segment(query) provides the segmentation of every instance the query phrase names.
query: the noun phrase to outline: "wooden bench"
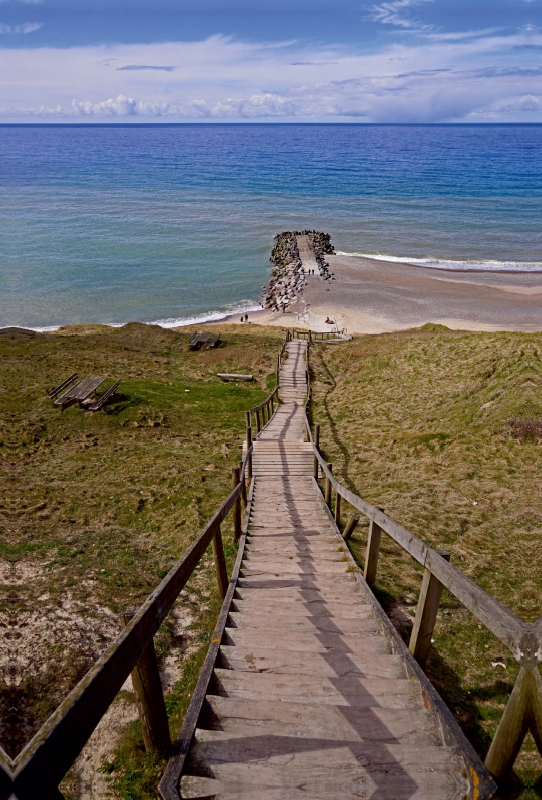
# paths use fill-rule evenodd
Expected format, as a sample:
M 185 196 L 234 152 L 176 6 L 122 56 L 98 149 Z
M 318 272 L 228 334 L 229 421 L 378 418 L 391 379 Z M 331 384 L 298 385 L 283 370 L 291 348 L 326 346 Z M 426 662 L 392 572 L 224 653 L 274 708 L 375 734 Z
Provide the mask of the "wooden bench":
M 99 397 L 86 406 L 86 410 L 92 412 L 98 411 L 102 409 L 106 404 L 112 400 L 120 384 L 120 378 Z M 84 401 L 81 405 L 85 405 Z
M 194 350 L 200 349 L 203 345 L 208 350 L 220 345 L 220 334 L 214 334 L 211 332 L 206 331 L 201 333 L 196 332 L 189 338 L 189 349 Z
M 237 374 L 221 373 L 217 373 L 217 377 L 218 377 L 226 381 L 231 380 L 236 380 L 234 381 L 240 380 L 253 381 L 253 375 L 247 374 Z
M 59 394 L 65 390 L 77 379 L 78 373 L 74 372 L 72 375 L 57 386 L 52 388 L 48 393 L 48 397 L 55 398 Z
M 55 405 L 59 405 L 63 406 L 76 402 L 82 403 L 90 397 L 107 378 L 95 375 L 91 375 L 86 378 L 78 382 L 54 401 Z

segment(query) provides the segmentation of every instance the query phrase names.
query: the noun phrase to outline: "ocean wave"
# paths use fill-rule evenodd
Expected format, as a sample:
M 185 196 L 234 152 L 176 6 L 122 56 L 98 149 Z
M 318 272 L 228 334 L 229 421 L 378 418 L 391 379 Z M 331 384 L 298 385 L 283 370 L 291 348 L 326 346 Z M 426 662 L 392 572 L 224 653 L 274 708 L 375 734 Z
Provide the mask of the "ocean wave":
M 134 321 L 138 321 L 143 324 L 156 325 L 165 328 L 173 328 L 201 324 L 207 322 L 213 322 L 222 320 L 232 315 L 257 311 L 261 311 L 262 308 L 260 304 L 255 304 L 253 300 L 243 300 L 236 303 L 226 305 L 221 308 L 186 317 L 175 317 L 153 320 L 128 320 L 125 322 L 114 322 L 108 323 L 100 322 L 95 324 L 103 324 L 109 327 L 117 328 Z M 63 325 L 33 326 L 17 326 L 38 332 L 54 332 L 65 325 L 78 323 L 63 323 Z M 87 322 L 86 324 L 93 324 L 92 322 Z
M 246 300 L 225 306 L 220 309 L 213 310 L 188 317 L 176 317 L 164 319 L 160 319 L 147 323 L 158 325 L 165 328 L 170 328 L 201 324 L 201 323 L 219 321 L 231 315 L 257 311 L 261 311 L 261 305 L 249 300 Z
M 417 258 L 401 257 L 377 253 L 346 252 L 337 250 L 336 255 L 355 257 L 361 257 L 373 260 L 385 261 L 395 263 L 401 263 L 430 268 L 447 270 L 462 271 L 514 272 L 542 272 L 542 262 L 524 262 L 489 260 L 459 260 L 428 258 Z

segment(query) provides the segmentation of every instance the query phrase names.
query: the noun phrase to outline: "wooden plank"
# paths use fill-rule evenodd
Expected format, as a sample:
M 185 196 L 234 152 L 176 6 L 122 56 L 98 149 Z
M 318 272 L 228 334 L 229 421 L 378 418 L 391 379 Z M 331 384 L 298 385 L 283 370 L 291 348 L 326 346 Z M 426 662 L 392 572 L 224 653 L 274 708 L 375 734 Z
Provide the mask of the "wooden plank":
M 209 724 L 212 730 L 215 720 L 225 734 L 241 734 L 245 739 L 245 745 L 248 749 L 251 738 L 264 740 L 274 735 L 312 740 L 346 741 L 350 744 L 356 742 L 380 742 L 387 745 L 399 740 L 414 745 L 442 745 L 436 714 L 427 710 L 372 708 L 351 708 L 346 715 L 344 709 L 333 705 L 320 706 L 316 703 L 282 703 L 262 698 L 256 701 L 245 699 L 208 695 L 207 700 L 210 709 Z
M 312 675 L 320 677 L 346 677 L 350 675 L 362 675 L 366 678 L 406 678 L 405 664 L 401 656 L 390 653 L 386 654 L 363 651 L 359 653 L 319 653 L 303 651 L 284 650 L 280 647 L 253 647 L 231 646 L 223 644 L 220 649 L 220 657 L 219 664 L 225 668 L 241 671 L 298 675 Z
M 286 702 L 306 703 L 367 708 L 378 707 L 392 709 L 419 709 L 422 704 L 421 691 L 418 684 L 405 678 L 401 679 L 364 678 L 348 676 L 344 678 L 334 677 L 304 676 L 301 681 L 299 675 L 266 674 L 246 672 L 239 673 L 229 670 L 217 668 L 214 672 L 213 689 L 215 693 L 228 697 L 243 697 L 253 700 L 276 698 Z
M 282 649 L 289 649 L 297 651 L 328 652 L 343 653 L 347 649 L 355 653 L 363 652 L 369 648 L 374 652 L 390 653 L 390 644 L 388 639 L 382 635 L 382 630 L 374 629 L 373 633 L 368 632 L 364 635 L 355 634 L 317 633 L 298 633 L 282 632 L 280 638 L 280 645 Z M 224 635 L 223 644 L 245 646 L 265 647 L 269 645 L 269 637 L 266 632 L 254 629 L 246 629 L 226 628 Z
M 228 629 L 243 631 L 249 628 L 264 631 L 292 634 L 299 632 L 304 634 L 323 633 L 337 635 L 347 634 L 357 636 L 374 635 L 382 630 L 371 613 L 367 613 L 364 617 L 350 618 L 326 615 L 318 616 L 296 616 L 290 615 L 287 620 L 285 615 L 277 615 L 270 619 L 268 614 L 230 612 Z
M 287 620 L 299 617 L 311 618 L 326 617 L 339 620 L 347 619 L 374 618 L 371 605 L 364 603 L 353 603 L 316 602 L 303 604 L 299 602 L 292 602 L 291 599 L 281 601 L 274 597 L 266 600 L 262 598 L 254 598 L 249 602 L 236 599 L 232 600 L 231 611 L 248 615 L 268 615 L 272 613 L 283 629 L 288 625 Z

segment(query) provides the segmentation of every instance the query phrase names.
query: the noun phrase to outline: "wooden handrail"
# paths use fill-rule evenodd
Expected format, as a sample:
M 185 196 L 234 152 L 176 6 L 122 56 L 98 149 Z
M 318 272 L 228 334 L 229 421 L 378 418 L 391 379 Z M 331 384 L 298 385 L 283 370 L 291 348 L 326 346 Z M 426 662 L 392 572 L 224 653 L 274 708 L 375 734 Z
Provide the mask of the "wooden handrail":
M 509 648 L 513 657 L 522 666 L 485 760 L 485 766 L 498 779 L 503 778 L 512 767 L 527 731 L 531 730 L 539 750 L 542 755 L 542 681 L 537 667 L 542 660 L 542 617 L 530 625 L 524 622 L 461 572 L 449 562 L 449 554 L 437 552 L 386 514 L 343 486 L 336 478 L 314 442 L 307 412 L 310 400 L 310 388 L 305 408 L 305 422 L 308 438 L 312 445 L 315 458 L 315 474 L 319 464 L 326 480 L 326 503 L 331 506 L 331 487 L 336 491 L 335 520 L 338 527 L 341 497 L 371 521 L 371 529 L 377 533 L 372 569 L 368 571 L 369 553 L 366 560 L 366 576 L 369 583 L 374 581 L 381 531 L 385 532 L 424 568 L 424 576 L 410 648 L 422 667 L 427 657 L 427 639 L 431 640 L 431 635 L 436 619 L 442 588 L 446 588 L 489 630 Z
M 351 505 L 380 527 L 421 565 L 429 569 L 450 592 L 464 605 L 496 636 L 509 648 L 515 660 L 527 670 L 532 670 L 542 659 L 540 651 L 542 644 L 542 618 L 529 626 L 446 560 L 437 552 L 386 514 L 349 490 L 340 483 L 329 469 L 326 462 L 314 445 L 309 423 L 306 416 L 307 432 L 316 457 L 325 476 L 335 490 Z
M 259 410 L 261 410 L 277 393 L 279 389 L 279 388 L 278 384 L 273 391 L 271 393 L 262 403 L 257 406 L 253 407 L 249 409 L 249 413 L 252 414 Z

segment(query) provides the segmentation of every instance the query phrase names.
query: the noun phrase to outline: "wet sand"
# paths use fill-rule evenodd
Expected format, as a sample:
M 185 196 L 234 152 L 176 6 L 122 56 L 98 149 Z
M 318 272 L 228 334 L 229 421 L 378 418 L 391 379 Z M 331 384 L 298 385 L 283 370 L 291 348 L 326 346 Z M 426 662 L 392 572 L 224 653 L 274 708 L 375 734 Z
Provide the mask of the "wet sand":
M 249 313 L 249 320 L 259 324 L 303 327 L 315 330 L 330 330 L 324 319 L 328 316 L 349 333 L 379 333 L 419 326 L 429 322 L 443 324 L 454 329 L 479 330 L 515 330 L 529 332 L 542 330 L 542 273 L 459 271 L 436 269 L 356 257 L 335 255 L 327 257 L 335 280 L 327 282 L 316 276 L 308 276 L 303 298 L 286 313 L 263 311 Z M 239 315 L 234 315 L 225 321 L 239 322 Z

